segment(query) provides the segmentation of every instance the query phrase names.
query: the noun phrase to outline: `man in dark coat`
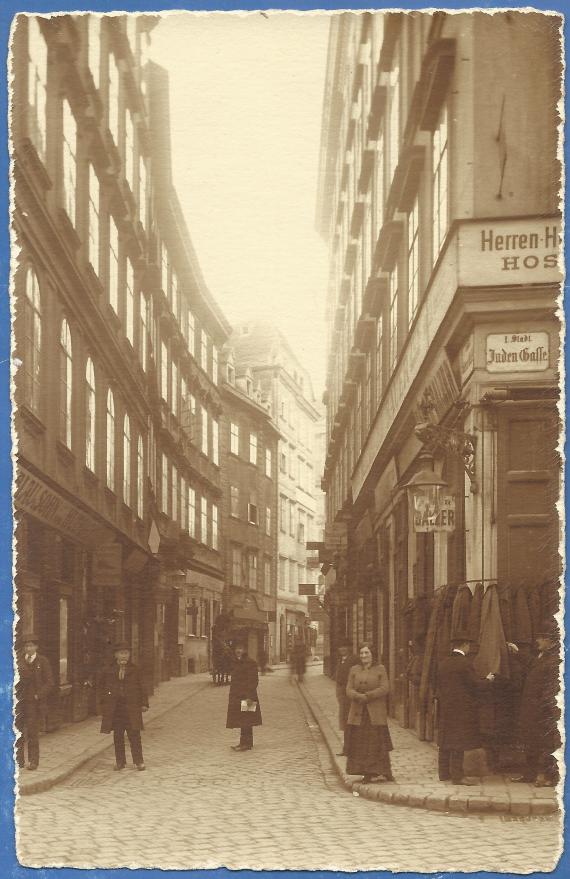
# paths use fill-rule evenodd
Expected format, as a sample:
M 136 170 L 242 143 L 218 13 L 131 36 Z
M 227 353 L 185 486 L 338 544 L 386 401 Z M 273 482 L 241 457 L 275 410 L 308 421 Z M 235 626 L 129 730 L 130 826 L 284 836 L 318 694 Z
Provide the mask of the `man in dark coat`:
M 262 719 L 257 691 L 258 681 L 258 670 L 256 662 L 246 655 L 245 645 L 238 641 L 234 646 L 234 660 L 232 665 L 226 727 L 230 729 L 240 728 L 240 739 L 239 744 L 231 747 L 236 751 L 246 751 L 253 749 L 253 727 L 262 724 Z
M 18 733 L 16 744 L 16 755 L 18 766 L 23 769 L 25 762 L 25 741 L 27 741 L 28 759 L 28 770 L 37 770 L 39 763 L 39 730 L 46 708 L 46 700 L 54 685 L 52 671 L 48 659 L 38 653 L 39 641 L 37 634 L 30 633 L 23 636 L 24 654 L 18 657 L 18 671 L 19 677 L 16 687 L 15 723 Z
M 355 665 L 359 664 L 359 660 L 352 651 L 352 645 L 350 641 L 345 639 L 340 642 L 338 648 L 338 657 L 335 675 L 336 689 L 336 695 L 339 711 L 339 727 L 343 732 L 343 750 L 337 756 L 346 756 L 348 753 L 348 738 L 350 729 L 348 725 L 348 715 L 351 701 L 346 694 L 346 690 L 350 669 Z
M 125 740 L 125 731 L 129 740 L 133 762 L 139 771 L 143 771 L 145 767 L 142 748 L 141 733 L 143 726 L 142 713 L 149 709 L 148 699 L 139 670 L 130 660 L 130 645 L 126 642 L 121 642 L 115 645 L 114 653 L 115 661 L 112 666 L 104 671 L 101 682 L 103 696 L 101 733 L 113 732 L 116 763 L 115 770 L 122 770 L 126 765 Z
M 478 678 L 467 657 L 470 649 L 471 641 L 466 634 L 462 634 L 453 642 L 451 655 L 440 662 L 438 674 L 439 738 L 439 778 L 444 781 L 450 779 L 455 784 L 475 784 L 476 782 L 464 777 L 463 768 L 464 751 L 478 748 L 481 744 L 478 723 L 477 694 L 490 687 L 490 682 L 494 680 L 494 675 L 490 672 L 485 679 Z
M 526 677 L 523 684 L 518 723 L 519 738 L 525 749 L 526 757 L 526 768 L 524 774 L 512 780 L 535 784 L 539 786 L 555 786 L 559 777 L 557 762 L 554 753 L 562 745 L 558 725 L 561 714 L 556 701 L 559 688 L 559 676 L 560 662 L 558 641 L 559 635 L 556 625 L 552 623 L 540 630 L 536 636 L 538 654 L 529 661 Z

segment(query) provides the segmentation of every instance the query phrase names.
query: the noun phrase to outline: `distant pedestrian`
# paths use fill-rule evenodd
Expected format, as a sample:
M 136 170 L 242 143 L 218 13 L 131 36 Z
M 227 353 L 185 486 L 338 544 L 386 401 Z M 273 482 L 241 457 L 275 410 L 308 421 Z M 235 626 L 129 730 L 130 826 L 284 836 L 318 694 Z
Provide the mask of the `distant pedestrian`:
M 38 652 L 39 640 L 35 633 L 27 633 L 23 639 L 23 655 L 18 656 L 18 670 L 19 678 L 16 684 L 15 726 L 18 732 L 16 743 L 16 754 L 17 764 L 22 769 L 25 765 L 25 745 L 27 742 L 28 762 L 27 769 L 37 770 L 40 758 L 39 741 L 39 731 L 45 716 L 47 699 L 54 685 L 50 661 Z
M 234 644 L 234 658 L 231 670 L 231 680 L 229 694 L 226 728 L 231 729 L 240 728 L 240 743 L 231 747 L 236 751 L 245 751 L 253 749 L 253 727 L 263 724 L 257 690 L 258 684 L 258 668 L 256 662 L 247 656 L 245 645 L 239 641 Z
M 292 649 L 290 660 L 291 666 L 291 672 L 293 676 L 299 683 L 303 682 L 306 669 L 306 657 L 307 653 L 305 645 L 301 638 L 297 638 Z
M 352 647 L 352 643 L 346 639 L 340 642 L 338 648 L 338 657 L 335 676 L 336 688 L 336 694 L 338 705 L 339 729 L 343 731 L 343 749 L 337 756 L 347 756 L 348 752 L 348 738 L 349 734 L 348 717 L 350 706 L 350 700 L 346 692 L 349 673 L 352 667 L 359 663 L 359 658 L 353 654 Z
M 554 752 L 561 747 L 561 739 L 558 724 L 561 715 L 557 700 L 559 688 L 560 659 L 559 652 L 559 633 L 556 623 L 552 622 L 537 633 L 536 638 L 538 654 L 530 660 L 522 691 L 518 724 L 519 738 L 525 749 L 526 765 L 524 773 L 512 780 L 536 784 L 539 787 L 556 785 L 559 778 L 559 772 Z
M 444 781 L 451 780 L 452 784 L 469 785 L 477 784 L 475 780 L 464 777 L 463 760 L 465 751 L 481 747 L 478 716 L 478 695 L 490 687 L 495 676 L 491 672 L 484 679 L 477 675 L 468 659 L 472 641 L 467 634 L 461 633 L 452 643 L 452 653 L 440 663 L 437 681 L 438 685 L 437 694 L 439 714 L 439 744 L 438 767 L 440 780 Z
M 145 769 L 142 750 L 141 733 L 143 726 L 142 713 L 147 711 L 149 706 L 148 700 L 139 669 L 130 660 L 130 645 L 126 642 L 119 642 L 114 646 L 114 664 L 103 672 L 102 681 L 103 702 L 101 732 L 106 733 L 113 731 L 116 764 L 114 770 L 121 770 L 126 767 L 125 732 L 129 740 L 133 763 L 140 772 Z
M 347 773 L 351 775 L 362 774 L 362 782 L 367 783 L 382 776 L 388 781 L 394 781 L 389 753 L 393 748 L 387 722 L 387 697 L 389 693 L 389 680 L 385 667 L 379 663 L 375 663 L 370 643 L 363 643 L 359 650 L 359 664 L 352 667 L 349 671 L 346 692 L 350 702 L 348 722 L 349 727 Z

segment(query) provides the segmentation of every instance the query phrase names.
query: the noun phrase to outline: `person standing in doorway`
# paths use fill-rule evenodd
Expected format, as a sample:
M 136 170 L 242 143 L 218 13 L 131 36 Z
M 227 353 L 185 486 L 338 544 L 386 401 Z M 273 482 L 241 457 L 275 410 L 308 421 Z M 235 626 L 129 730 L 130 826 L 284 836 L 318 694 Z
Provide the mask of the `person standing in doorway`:
M 262 721 L 260 706 L 257 692 L 258 682 L 258 668 L 256 662 L 247 656 L 245 644 L 238 640 L 234 645 L 234 658 L 231 671 L 231 680 L 229 694 L 226 728 L 231 729 L 240 728 L 240 742 L 232 747 L 234 751 L 247 751 L 253 749 L 253 727 L 261 725 Z
M 338 648 L 338 657 L 335 675 L 336 689 L 336 696 L 338 704 L 339 718 L 339 728 L 343 733 L 343 747 L 341 752 L 336 756 L 347 756 L 348 752 L 348 737 L 349 733 L 348 718 L 350 706 L 350 700 L 347 695 L 346 690 L 349 673 L 352 667 L 358 664 L 359 660 L 354 654 L 352 650 L 352 644 L 348 639 L 340 640 Z
M 477 781 L 464 776 L 463 761 L 465 751 L 481 748 L 481 739 L 479 731 L 477 695 L 489 688 L 495 676 L 491 672 L 484 678 L 478 677 L 468 659 L 472 641 L 466 634 L 462 634 L 453 641 L 451 655 L 445 658 L 439 665 L 437 695 L 439 710 L 439 741 L 438 767 L 440 780 L 462 785 L 475 785 Z
M 46 701 L 54 685 L 52 672 L 49 660 L 38 652 L 39 640 L 35 633 L 28 633 L 23 638 L 23 654 L 18 659 L 18 668 L 19 678 L 16 684 L 15 724 L 18 733 L 16 743 L 16 760 L 20 768 L 25 767 L 25 743 L 27 742 L 28 761 L 27 768 L 31 770 L 38 770 L 40 756 L 39 743 L 39 732 L 46 709 Z
M 143 727 L 142 713 L 147 711 L 149 706 L 147 695 L 139 670 L 130 660 L 131 651 L 128 642 L 119 642 L 114 647 L 114 664 L 104 672 L 102 682 L 103 702 L 101 732 L 106 733 L 113 731 L 116 765 L 114 770 L 122 770 L 126 767 L 125 732 L 129 740 L 133 763 L 139 772 L 145 770 L 141 738 L 141 731 Z

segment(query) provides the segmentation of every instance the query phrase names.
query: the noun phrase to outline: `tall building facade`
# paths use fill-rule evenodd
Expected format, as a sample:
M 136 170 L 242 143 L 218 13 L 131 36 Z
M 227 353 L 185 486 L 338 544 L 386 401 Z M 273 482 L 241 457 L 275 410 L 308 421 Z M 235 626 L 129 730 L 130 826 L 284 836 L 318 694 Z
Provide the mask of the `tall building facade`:
M 259 383 L 263 397 L 270 402 L 274 422 L 280 434 L 278 456 L 278 563 L 275 659 L 286 662 L 295 639 L 301 638 L 309 642 L 306 589 L 302 585 L 318 583 L 318 570 L 308 564 L 307 542 L 320 539 L 317 529 L 320 490 L 316 486 L 320 465 L 315 460 L 315 429 L 322 415 L 314 397 L 310 376 L 301 364 L 280 332 L 271 325 L 254 321 L 237 325 L 230 341 L 235 353 L 236 365 L 247 364 L 255 382 Z
M 229 348 L 225 353 L 224 372 L 221 388 L 223 408 L 221 432 L 221 447 L 224 464 L 222 476 L 222 507 L 225 526 L 224 545 L 226 584 L 223 634 L 227 638 L 237 634 L 247 642 L 249 656 L 262 665 L 275 660 L 277 572 L 277 500 L 278 496 L 277 465 L 279 434 L 272 420 L 270 403 L 263 400 L 260 385 L 255 383 L 251 370 L 243 366 L 236 368 L 233 352 Z
M 345 14 L 332 18 L 323 114 L 318 225 L 331 253 L 328 295 L 327 446 L 323 483 L 327 496 L 325 565 L 332 659 L 339 636 L 373 640 L 392 681 L 391 713 L 426 739 L 436 734 L 431 685 L 435 644 L 445 651 L 443 634 L 458 595 L 468 603 L 496 593 L 505 638 L 529 641 L 517 628 L 517 608 L 525 608 L 533 625 L 556 606 L 560 569 L 557 503 L 560 475 L 557 408 L 560 342 L 557 301 L 560 291 L 560 169 L 557 155 L 561 67 L 559 17 L 506 12 L 449 15 L 442 13 Z
M 98 672 L 111 653 L 114 640 L 127 639 L 150 688 L 172 675 L 207 667 L 211 624 L 221 607 L 224 583 L 221 544 L 218 354 L 230 331 L 205 286 L 183 220 L 169 172 L 167 81 L 165 72 L 146 61 L 154 18 L 147 16 L 101 16 L 84 14 L 51 17 L 21 16 L 16 21 L 12 58 L 13 86 L 11 143 L 14 168 L 14 233 L 19 251 L 14 280 L 15 423 L 17 432 L 16 509 L 18 631 L 35 630 L 55 672 L 56 686 L 49 706 L 48 727 L 95 712 L 98 706 Z

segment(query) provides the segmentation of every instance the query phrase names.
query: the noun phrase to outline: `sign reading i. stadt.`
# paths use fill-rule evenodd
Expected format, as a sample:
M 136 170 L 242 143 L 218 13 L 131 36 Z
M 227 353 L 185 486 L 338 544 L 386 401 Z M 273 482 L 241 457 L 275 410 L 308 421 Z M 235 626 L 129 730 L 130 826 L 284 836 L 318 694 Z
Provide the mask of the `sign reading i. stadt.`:
M 486 339 L 486 370 L 490 372 L 530 372 L 546 370 L 549 366 L 549 334 L 545 332 L 525 332 L 521 333 L 489 334 Z

